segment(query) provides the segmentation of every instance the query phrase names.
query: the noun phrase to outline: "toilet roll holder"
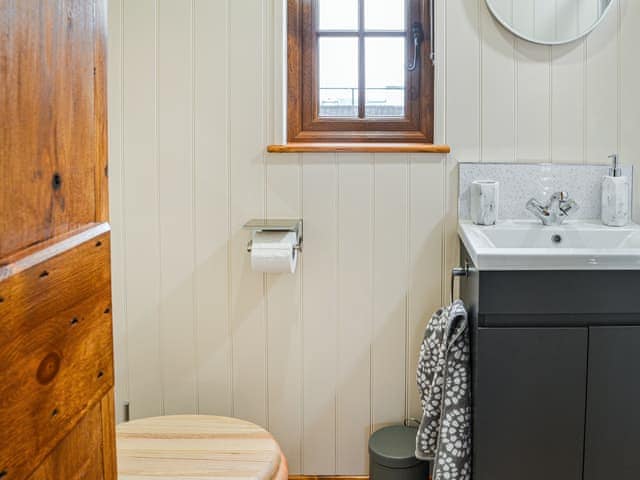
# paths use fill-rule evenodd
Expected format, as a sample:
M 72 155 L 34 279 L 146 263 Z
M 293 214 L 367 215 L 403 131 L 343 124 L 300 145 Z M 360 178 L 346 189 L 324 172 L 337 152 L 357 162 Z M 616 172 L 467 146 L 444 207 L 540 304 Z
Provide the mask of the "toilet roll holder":
M 252 235 L 259 232 L 295 232 L 297 241 L 293 248 L 300 253 L 302 252 L 303 230 L 303 219 L 269 219 L 265 220 L 259 219 L 252 219 L 243 226 L 243 228 L 252 232 Z M 251 253 L 252 250 L 253 240 L 249 240 L 247 247 L 247 252 Z

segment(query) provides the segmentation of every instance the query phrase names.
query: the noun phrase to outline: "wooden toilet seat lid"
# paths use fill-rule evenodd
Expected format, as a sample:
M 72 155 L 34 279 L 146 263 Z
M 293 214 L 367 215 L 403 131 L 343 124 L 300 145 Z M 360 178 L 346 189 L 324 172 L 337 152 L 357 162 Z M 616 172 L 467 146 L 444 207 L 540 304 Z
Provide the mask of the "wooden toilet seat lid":
M 162 479 L 195 479 L 202 480 L 227 478 L 237 480 L 247 479 L 266 480 L 274 479 L 282 480 L 287 478 L 287 466 L 279 446 L 270 433 L 255 424 L 234 418 L 211 416 L 180 415 L 140 419 L 118 425 L 116 440 L 119 480 Z

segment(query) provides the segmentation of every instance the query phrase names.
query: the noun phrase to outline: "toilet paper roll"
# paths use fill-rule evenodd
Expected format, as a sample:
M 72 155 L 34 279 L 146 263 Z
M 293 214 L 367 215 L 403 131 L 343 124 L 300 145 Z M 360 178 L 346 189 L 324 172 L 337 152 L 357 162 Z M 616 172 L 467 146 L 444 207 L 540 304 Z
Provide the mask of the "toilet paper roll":
M 251 265 L 253 270 L 258 272 L 273 273 L 294 273 L 297 265 L 297 251 L 294 247 L 297 243 L 296 232 L 266 231 L 268 232 L 254 232 L 251 253 Z

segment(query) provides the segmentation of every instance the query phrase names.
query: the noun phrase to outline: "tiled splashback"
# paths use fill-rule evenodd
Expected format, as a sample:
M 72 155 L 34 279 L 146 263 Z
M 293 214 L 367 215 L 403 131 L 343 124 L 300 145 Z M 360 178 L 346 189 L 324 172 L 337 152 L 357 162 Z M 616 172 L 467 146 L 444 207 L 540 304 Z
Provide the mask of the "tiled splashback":
M 542 201 L 557 191 L 566 191 L 581 207 L 571 218 L 578 219 L 595 219 L 600 217 L 601 193 L 602 177 L 608 174 L 609 166 L 605 165 L 532 164 L 463 163 L 459 164 L 459 203 L 458 210 L 460 219 L 470 219 L 469 189 L 472 182 L 476 180 L 492 180 L 500 182 L 499 208 L 498 219 L 521 219 L 534 217 L 524 208 L 526 203 L 532 196 Z M 624 165 L 623 174 L 632 178 L 633 167 Z

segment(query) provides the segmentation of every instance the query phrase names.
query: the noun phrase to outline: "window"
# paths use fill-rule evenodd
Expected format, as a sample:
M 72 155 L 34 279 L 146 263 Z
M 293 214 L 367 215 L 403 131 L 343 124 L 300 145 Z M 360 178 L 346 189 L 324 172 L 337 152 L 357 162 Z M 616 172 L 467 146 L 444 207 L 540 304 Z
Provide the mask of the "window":
M 288 142 L 402 142 L 433 143 L 433 93 L 434 71 L 430 58 L 431 46 L 430 0 L 288 0 Z

